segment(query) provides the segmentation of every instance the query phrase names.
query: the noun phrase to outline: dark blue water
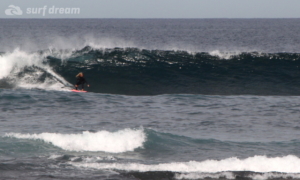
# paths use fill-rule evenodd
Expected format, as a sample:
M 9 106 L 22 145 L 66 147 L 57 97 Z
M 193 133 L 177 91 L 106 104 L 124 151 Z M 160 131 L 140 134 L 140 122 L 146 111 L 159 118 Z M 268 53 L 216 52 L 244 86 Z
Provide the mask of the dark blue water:
M 172 19 L 140 20 L 96 19 L 74 20 L 2 20 L 0 39 L 0 123 L 0 179 L 164 179 L 300 179 L 300 166 L 299 115 L 300 111 L 299 82 L 299 19 L 208 19 L 178 20 Z M 88 93 L 71 93 L 76 75 L 80 72 L 84 72 L 86 78 L 91 86 L 86 88 Z

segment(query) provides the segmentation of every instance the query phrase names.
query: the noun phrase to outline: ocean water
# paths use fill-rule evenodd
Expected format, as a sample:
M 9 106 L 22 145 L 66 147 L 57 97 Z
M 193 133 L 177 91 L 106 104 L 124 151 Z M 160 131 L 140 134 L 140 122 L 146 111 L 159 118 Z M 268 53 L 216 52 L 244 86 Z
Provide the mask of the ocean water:
M 214 179 L 260 180 L 271 179 L 300 179 L 300 70 L 300 50 L 300 19 L 41 19 L 0 19 L 0 36 L 0 180 L 21 179 L 31 180 L 44 179 L 55 179 L 66 180 L 70 179 L 145 180 L 191 180 Z M 82 71 L 91 86 L 85 88 L 89 93 L 71 93 L 76 75 Z

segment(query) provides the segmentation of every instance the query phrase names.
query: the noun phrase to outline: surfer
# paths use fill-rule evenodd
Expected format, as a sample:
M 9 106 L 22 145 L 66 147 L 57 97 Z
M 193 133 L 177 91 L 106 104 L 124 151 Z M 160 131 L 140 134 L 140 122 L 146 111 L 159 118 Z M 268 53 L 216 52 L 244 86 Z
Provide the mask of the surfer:
M 82 87 L 82 91 L 84 91 L 84 84 L 86 83 L 88 87 L 90 86 L 84 77 L 84 75 L 81 71 L 80 73 L 76 75 L 76 80 L 75 87 L 76 91 L 78 89 L 78 85 L 80 85 L 81 83 Z

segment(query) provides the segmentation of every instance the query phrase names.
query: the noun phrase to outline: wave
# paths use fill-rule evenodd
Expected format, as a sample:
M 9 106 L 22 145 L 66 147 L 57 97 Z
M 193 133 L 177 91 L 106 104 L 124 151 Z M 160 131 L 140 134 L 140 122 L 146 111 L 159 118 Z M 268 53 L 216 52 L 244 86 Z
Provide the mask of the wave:
M 120 153 L 130 151 L 132 151 L 137 148 L 142 148 L 143 144 L 146 140 L 146 137 L 142 129 L 137 130 L 127 129 L 123 129 L 125 130 L 120 130 L 116 132 L 101 131 L 93 133 L 87 131 L 80 134 L 68 134 L 50 133 L 32 134 L 10 133 L 6 133 L 4 137 L 12 137 L 20 139 L 24 139 L 41 140 L 47 143 L 50 143 L 58 147 L 68 151 L 102 151 L 112 153 Z
M 75 75 L 79 72 L 84 72 L 87 79 L 91 86 L 88 90 L 92 92 L 137 95 L 178 94 L 240 95 L 241 94 L 264 95 L 300 95 L 299 91 L 300 85 L 299 81 L 300 54 L 294 53 L 270 53 L 248 52 L 222 52 L 218 51 L 204 52 L 195 52 L 164 50 L 152 50 L 133 48 L 112 48 L 108 49 L 94 48 L 89 45 L 79 50 L 55 50 L 55 49 L 40 51 L 37 53 L 26 53 L 19 50 L 9 53 L 5 53 L 1 55 L 0 60 L 2 73 L 0 76 L 0 88 L 12 88 L 16 87 L 27 88 L 53 89 L 55 90 L 70 89 L 75 80 Z
M 178 162 L 155 164 L 125 163 L 104 163 L 74 162 L 70 162 L 71 165 L 81 168 L 86 168 L 100 170 L 112 170 L 135 176 L 140 178 L 148 176 L 148 179 L 163 179 L 167 177 L 167 179 L 198 179 L 211 178 L 240 179 L 244 178 L 257 179 L 266 179 L 281 178 L 286 179 L 291 178 L 300 178 L 299 172 L 300 158 L 292 155 L 281 157 L 276 157 L 256 156 L 243 159 L 239 159 L 235 157 L 218 160 L 211 160 L 211 159 L 200 162 L 195 161 L 183 162 Z
M 139 128 L 141 129 L 124 129 L 113 132 L 104 131 L 92 132 L 85 132 L 77 134 L 44 133 L 36 134 L 7 133 L 3 138 L 5 139 L 2 150 L 7 151 L 22 149 L 26 153 L 29 151 L 35 154 L 41 151 L 45 151 L 48 157 L 50 151 L 49 159 L 55 162 L 67 164 L 80 169 L 114 171 L 126 176 L 135 177 L 139 179 L 204 179 L 208 178 L 217 179 L 288 179 L 292 178 L 299 179 L 300 165 L 300 158 L 295 155 L 288 155 L 278 156 L 276 147 L 282 149 L 283 146 L 288 149 L 290 145 L 294 150 L 298 143 L 294 141 L 284 143 L 282 142 L 257 143 L 241 142 L 229 142 L 210 139 L 195 139 L 188 137 L 180 136 L 168 133 L 163 133 L 148 129 Z M 271 149 L 276 151 L 272 156 L 262 155 L 249 156 L 245 149 L 245 146 L 256 150 L 253 152 L 259 154 L 259 149 L 265 152 Z M 232 151 L 236 154 L 240 154 L 239 151 L 248 156 L 244 158 L 240 157 L 214 158 L 214 153 L 221 154 L 226 154 L 226 151 Z M 143 158 L 138 160 L 138 157 L 151 154 L 152 163 L 143 163 Z M 182 156 L 188 152 L 189 160 L 192 156 L 193 160 L 179 161 L 177 157 Z M 210 155 L 201 160 L 196 156 L 204 156 L 206 150 Z M 165 148 L 168 147 L 168 153 L 172 156 L 171 160 L 167 158 Z M 126 154 L 126 158 L 121 154 L 115 153 L 125 153 L 129 151 L 131 155 Z M 190 147 L 195 153 L 187 151 Z M 153 152 L 159 154 L 157 159 Z M 19 144 L 14 141 L 14 137 L 18 140 Z M 63 151 L 56 150 L 58 148 L 62 149 Z M 96 154 L 88 152 L 97 152 Z M 268 147 L 264 149 L 264 145 Z M 106 153 L 98 153 L 101 151 Z M 109 153 L 114 153 L 113 156 Z
M 265 172 L 275 172 L 296 173 L 300 171 L 299 167 L 300 163 L 300 159 L 296 156 L 288 155 L 290 156 L 270 158 L 265 156 L 257 156 L 251 157 L 244 159 L 239 159 L 235 157 L 225 159 L 221 160 L 207 160 L 200 162 L 194 161 L 184 162 L 180 162 L 164 163 L 151 165 L 136 163 L 79 163 L 74 165 L 82 167 L 92 168 L 97 169 L 109 169 L 131 171 L 137 171 L 141 172 L 154 171 L 161 171 L 184 172 L 201 172 L 212 173 L 228 171 L 242 171 Z
M 298 147 L 300 143 L 296 140 L 275 142 L 244 142 L 222 141 L 214 139 L 203 139 L 181 136 L 169 133 L 164 133 L 149 129 L 140 128 L 138 129 L 131 129 L 127 128 L 113 132 L 106 131 L 106 130 L 95 132 L 84 131 L 84 132 L 77 134 L 72 134 L 50 133 L 46 132 L 37 134 L 37 133 L 30 134 L 14 133 L 6 133 L 3 137 L 10 138 L 15 138 L 21 140 L 29 140 L 26 144 L 30 145 L 29 150 L 34 141 L 39 143 L 34 146 L 42 146 L 46 153 L 48 149 L 52 149 L 54 148 L 40 144 L 40 141 L 67 151 L 83 152 L 84 151 L 96 152 L 121 153 L 131 151 L 142 154 L 151 154 L 152 158 L 160 157 L 174 159 L 174 156 L 178 156 L 180 160 L 180 155 L 189 151 L 188 161 L 191 156 L 195 160 L 202 160 L 214 154 L 214 157 L 220 158 L 231 156 L 233 151 L 239 158 L 251 155 L 266 154 L 272 156 L 276 156 L 277 150 L 282 152 L 284 154 L 293 154 L 295 146 Z M 274 155 L 269 149 L 276 150 Z M 280 150 L 283 145 L 286 150 Z M 191 149 L 197 149 L 198 151 L 191 151 Z M 17 144 L 12 141 L 11 144 Z M 8 149 L 11 146 L 7 145 Z M 36 150 L 36 147 L 31 150 Z M 199 156 L 199 150 L 201 155 Z M 257 154 L 253 154 L 254 151 Z

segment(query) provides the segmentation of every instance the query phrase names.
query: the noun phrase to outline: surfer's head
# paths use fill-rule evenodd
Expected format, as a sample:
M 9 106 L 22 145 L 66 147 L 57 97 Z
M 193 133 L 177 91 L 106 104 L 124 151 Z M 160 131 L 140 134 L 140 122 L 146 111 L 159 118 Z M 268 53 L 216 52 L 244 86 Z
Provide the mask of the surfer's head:
M 75 76 L 77 77 L 83 77 L 84 76 L 82 72 L 80 72 L 80 73 Z

